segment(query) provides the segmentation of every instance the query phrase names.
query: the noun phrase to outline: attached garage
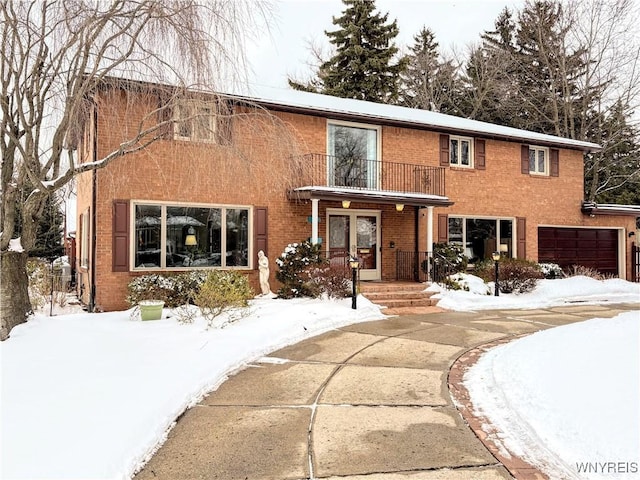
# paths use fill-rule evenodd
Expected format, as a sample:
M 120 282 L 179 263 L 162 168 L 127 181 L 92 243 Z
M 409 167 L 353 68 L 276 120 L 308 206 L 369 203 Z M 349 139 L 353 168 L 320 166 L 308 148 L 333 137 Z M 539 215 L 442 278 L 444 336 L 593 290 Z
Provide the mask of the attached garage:
M 574 265 L 579 265 L 597 270 L 604 274 L 619 275 L 619 229 L 607 229 L 559 227 L 538 227 L 538 261 L 555 263 L 564 268 Z

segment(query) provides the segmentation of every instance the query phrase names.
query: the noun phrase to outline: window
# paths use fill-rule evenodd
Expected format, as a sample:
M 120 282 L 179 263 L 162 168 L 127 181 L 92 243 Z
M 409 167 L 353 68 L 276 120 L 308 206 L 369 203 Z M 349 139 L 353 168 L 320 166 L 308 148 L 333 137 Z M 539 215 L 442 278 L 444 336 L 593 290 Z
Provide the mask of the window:
M 175 127 L 174 128 L 175 137 L 179 139 L 195 141 L 216 141 L 216 130 L 217 124 L 215 103 L 196 100 L 186 100 L 178 102 L 174 112 Z
M 249 209 L 237 207 L 207 207 L 136 204 L 134 217 L 135 229 L 134 268 L 161 268 L 165 269 L 190 267 L 249 267 Z
M 513 257 L 513 219 L 502 219 L 455 217 L 449 216 L 448 221 L 448 239 L 450 243 L 463 246 L 464 253 L 472 264 L 492 257 L 493 251 L 501 251 L 509 257 Z
M 90 216 L 88 208 L 85 213 L 81 214 L 80 223 L 80 233 L 81 237 L 80 250 L 80 266 L 84 268 L 89 268 L 89 250 L 90 226 L 89 222 Z
M 449 140 L 450 144 L 450 165 L 462 167 L 472 167 L 472 146 L 473 142 L 471 138 L 451 136 Z
M 529 146 L 529 173 L 533 174 L 548 175 L 549 170 L 548 167 L 548 149 L 541 147 Z
M 374 189 L 378 189 L 378 151 L 379 129 L 375 127 L 370 127 L 354 124 L 345 124 L 329 123 L 328 128 L 328 185 L 338 187 L 348 187 Z

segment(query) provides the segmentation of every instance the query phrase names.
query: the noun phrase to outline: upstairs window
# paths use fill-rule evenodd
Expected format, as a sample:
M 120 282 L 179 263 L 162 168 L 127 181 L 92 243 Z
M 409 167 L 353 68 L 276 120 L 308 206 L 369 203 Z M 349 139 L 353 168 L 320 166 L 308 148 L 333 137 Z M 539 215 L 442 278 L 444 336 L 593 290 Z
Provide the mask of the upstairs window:
M 473 153 L 472 151 L 473 139 L 466 137 L 450 136 L 449 143 L 450 165 L 460 167 L 470 168 L 474 165 L 472 163 Z
M 328 151 L 329 155 L 327 161 L 329 186 L 374 189 L 378 189 L 378 161 L 380 128 L 372 126 L 348 123 L 336 123 L 328 123 Z
M 183 100 L 178 103 L 174 111 L 174 134 L 177 139 L 195 141 L 216 142 L 217 121 L 216 108 L 215 103 L 201 100 Z
M 545 175 L 549 175 L 549 152 L 547 148 L 542 147 L 530 146 L 529 149 L 529 173 L 532 174 Z

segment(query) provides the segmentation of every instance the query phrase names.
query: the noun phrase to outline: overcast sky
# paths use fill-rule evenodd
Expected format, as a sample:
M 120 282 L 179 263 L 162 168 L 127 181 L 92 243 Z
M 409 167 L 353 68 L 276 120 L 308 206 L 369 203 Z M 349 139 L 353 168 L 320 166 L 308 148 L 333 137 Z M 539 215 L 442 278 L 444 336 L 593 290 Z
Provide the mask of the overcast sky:
M 331 17 L 340 16 L 345 7 L 341 0 L 276 0 L 275 16 L 270 35 L 266 34 L 249 47 L 247 55 L 253 73 L 250 79 L 251 83 L 280 87 L 287 87 L 287 75 L 306 80 L 312 72 L 307 64 L 311 60 L 308 45 L 311 41 L 329 46 L 324 30 L 335 30 Z M 389 13 L 389 21 L 396 19 L 400 32 L 396 40 L 397 47 L 413 45 L 413 38 L 423 25 L 432 30 L 442 50 L 449 51 L 454 47 L 463 54 L 467 45 L 478 41 L 480 33 L 493 29 L 495 20 L 506 5 L 513 11 L 523 4 L 523 0 L 464 0 L 460 1 L 428 0 L 376 0 L 377 10 L 382 13 Z

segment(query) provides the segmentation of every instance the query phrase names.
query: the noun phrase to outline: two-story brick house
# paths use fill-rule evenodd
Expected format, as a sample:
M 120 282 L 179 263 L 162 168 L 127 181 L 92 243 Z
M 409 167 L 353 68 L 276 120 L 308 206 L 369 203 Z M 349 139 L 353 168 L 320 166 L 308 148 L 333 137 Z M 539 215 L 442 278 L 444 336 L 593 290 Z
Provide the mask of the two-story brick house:
M 196 92 L 167 100 L 166 87 L 120 82 L 117 87 L 104 87 L 93 97 L 78 150 L 82 162 L 102 158 L 130 139 L 139 128 L 162 122 L 152 133 L 160 138 L 97 171 L 81 175 L 78 181 L 78 261 L 83 301 L 107 310 L 125 308 L 126 286 L 133 277 L 144 273 L 218 268 L 239 269 L 257 283 L 257 252 L 262 249 L 273 262 L 287 244 L 307 239 L 321 243 L 328 257 L 338 263 L 355 254 L 361 260 L 361 280 L 394 280 L 406 274 L 402 269 L 406 252 L 415 264 L 415 252 L 428 252 L 433 241 L 459 242 L 472 261 L 489 258 L 496 249 L 509 256 L 571 264 L 582 264 L 625 277 L 630 261 L 628 232 L 635 228 L 635 218 L 622 215 L 588 215 L 581 211 L 583 192 L 583 153 L 598 150 L 599 145 L 489 124 L 426 111 L 287 90 L 269 89 L 249 95 L 209 96 Z

